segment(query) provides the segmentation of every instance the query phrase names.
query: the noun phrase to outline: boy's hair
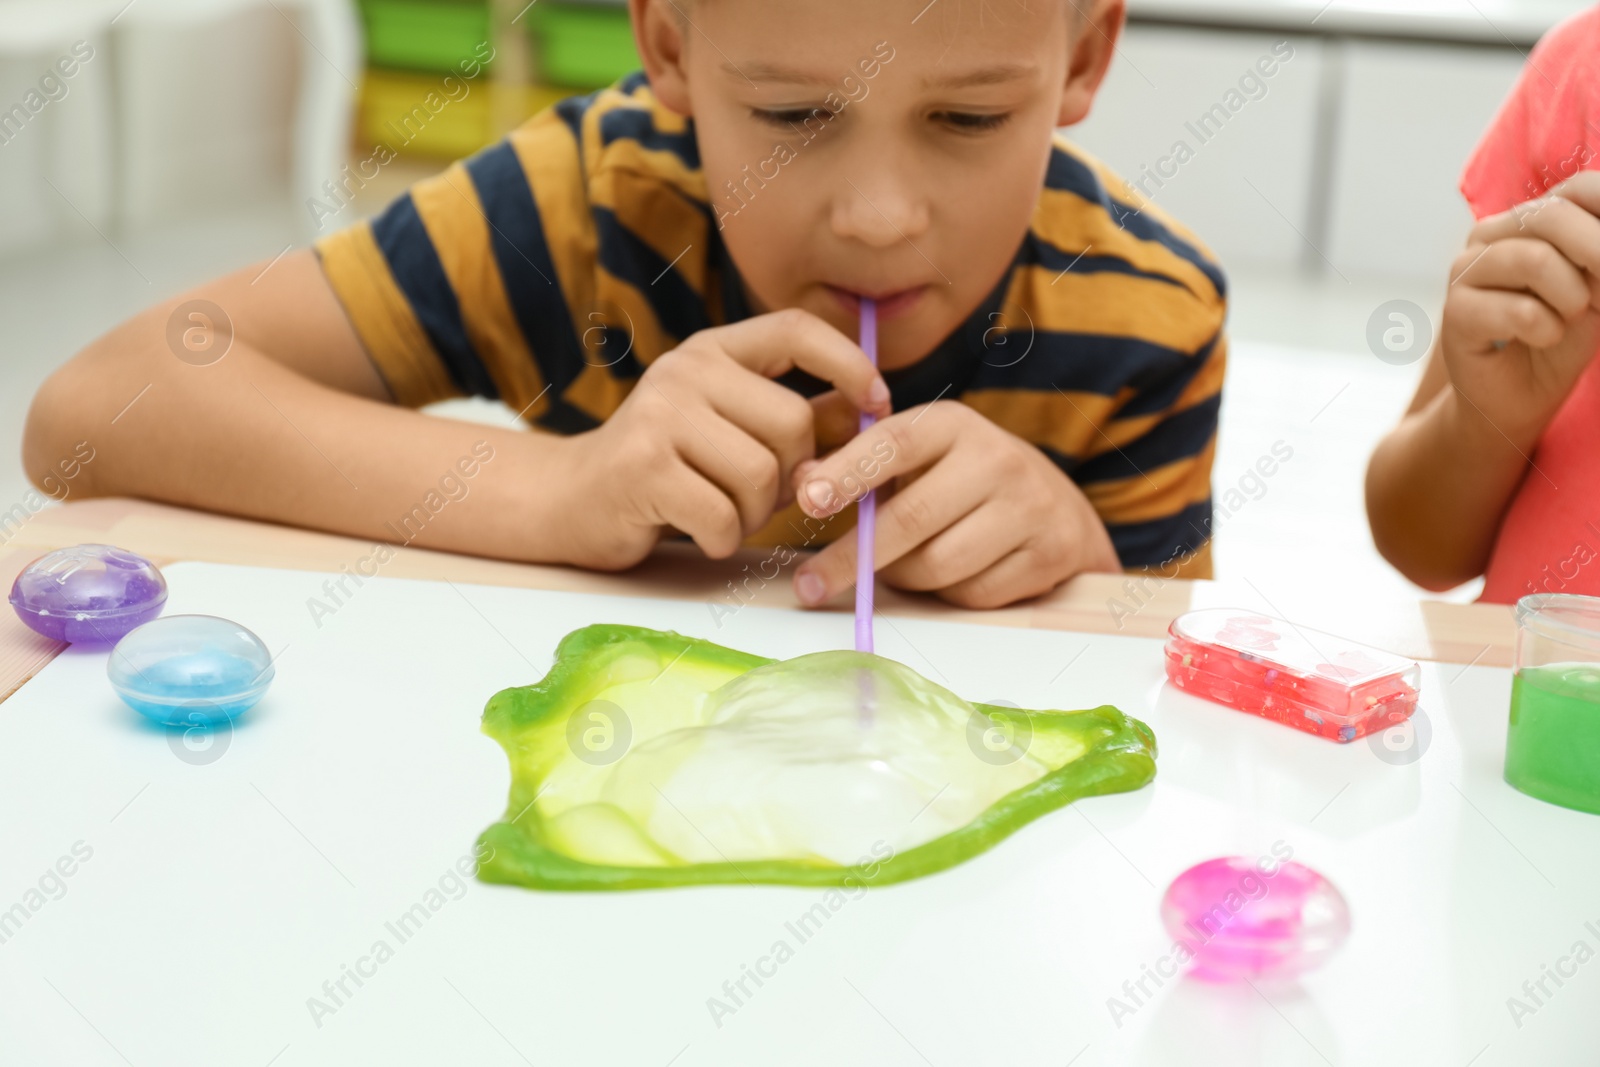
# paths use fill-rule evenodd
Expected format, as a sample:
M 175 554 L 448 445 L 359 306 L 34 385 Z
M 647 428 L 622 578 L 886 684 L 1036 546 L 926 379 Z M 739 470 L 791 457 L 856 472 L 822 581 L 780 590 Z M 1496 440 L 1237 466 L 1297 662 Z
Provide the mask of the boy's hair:
M 1075 29 L 1084 21 L 1087 15 L 1086 3 L 1092 6 L 1095 0 L 1062 0 L 1068 8 L 1068 17 L 1069 27 Z M 694 4 L 703 4 L 707 0 L 668 0 L 677 18 L 680 28 L 689 26 L 687 8 Z M 958 7 L 963 0 L 946 0 L 946 2 L 954 2 Z M 987 5 L 990 0 L 978 0 L 980 5 Z

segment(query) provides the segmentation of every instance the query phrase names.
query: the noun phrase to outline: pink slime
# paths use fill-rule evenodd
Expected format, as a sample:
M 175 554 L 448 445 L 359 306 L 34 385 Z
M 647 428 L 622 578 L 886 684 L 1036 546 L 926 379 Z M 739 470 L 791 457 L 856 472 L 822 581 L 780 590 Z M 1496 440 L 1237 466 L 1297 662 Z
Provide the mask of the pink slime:
M 875 526 L 875 491 L 869 489 L 859 502 L 857 528 L 858 554 L 855 605 L 855 644 L 857 652 L 874 652 L 873 623 L 875 571 L 874 560 Z M 864 297 L 860 301 L 859 345 L 873 364 L 877 365 L 877 321 L 875 301 Z M 876 422 L 871 413 L 861 413 L 858 429 L 863 433 Z
M 1184 871 L 1171 884 L 1162 900 L 1161 915 L 1166 930 L 1195 956 L 1190 970 L 1196 977 L 1212 981 L 1290 978 L 1320 965 L 1341 946 L 1350 931 L 1350 914 L 1343 896 L 1325 877 L 1308 867 L 1293 861 L 1256 863 L 1238 856 L 1208 860 Z

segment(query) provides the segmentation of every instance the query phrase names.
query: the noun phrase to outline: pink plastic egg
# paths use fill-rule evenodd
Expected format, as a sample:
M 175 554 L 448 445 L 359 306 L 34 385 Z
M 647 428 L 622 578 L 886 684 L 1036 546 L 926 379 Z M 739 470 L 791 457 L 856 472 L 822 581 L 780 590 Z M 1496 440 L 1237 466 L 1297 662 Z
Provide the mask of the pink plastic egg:
M 1265 858 L 1259 863 L 1237 856 L 1208 860 L 1186 870 L 1174 880 L 1163 897 L 1161 911 L 1164 928 L 1192 954 L 1191 974 L 1210 981 L 1290 978 L 1320 965 L 1342 945 L 1350 930 L 1349 908 L 1340 892 L 1321 874 L 1299 863 Z

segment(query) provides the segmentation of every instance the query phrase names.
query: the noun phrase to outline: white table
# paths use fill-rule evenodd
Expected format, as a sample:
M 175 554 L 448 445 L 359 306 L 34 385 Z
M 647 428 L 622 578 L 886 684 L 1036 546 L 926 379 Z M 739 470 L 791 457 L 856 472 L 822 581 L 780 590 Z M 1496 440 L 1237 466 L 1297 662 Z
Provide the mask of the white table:
M 1517 1028 L 1506 1001 L 1581 940 L 1600 948 L 1600 819 L 1538 803 L 1499 780 L 1510 677 L 1504 669 L 1425 664 L 1422 708 L 1432 736 L 1415 761 L 1386 762 L 1364 741 L 1343 747 L 1199 701 L 1164 686 L 1157 640 L 900 619 L 879 625 L 878 648 L 970 698 L 1043 708 L 1114 703 L 1152 725 L 1162 747 L 1155 784 L 1137 793 L 1086 801 L 1042 818 L 988 853 L 944 874 L 851 899 L 802 945 L 784 927 L 822 898 L 817 890 L 735 887 L 620 894 L 544 894 L 452 880 L 451 868 L 504 808 L 509 772 L 499 747 L 476 730 L 482 705 L 495 690 L 541 676 L 560 635 L 595 620 L 675 629 L 779 657 L 847 643 L 850 617 L 747 608 L 715 626 L 705 604 L 377 578 L 315 626 L 305 601 L 321 594 L 321 574 L 187 563 L 169 567 L 170 612 L 217 613 L 250 625 L 280 657 L 273 691 L 214 748 L 194 752 L 123 708 L 104 681 L 104 654 L 65 652 L 0 707 L 0 910 L 9 908 L 77 846 L 93 852 L 0 945 L 0 1061 L 30 1065 L 573 1064 L 1148 1064 L 1553 1065 L 1591 1063 L 1600 1040 L 1600 964 L 1587 963 Z M 1116 1026 L 1107 1003 L 1171 949 L 1155 913 L 1164 886 L 1189 864 L 1220 854 L 1264 855 L 1279 841 L 1342 887 L 1355 916 L 1351 940 L 1326 968 L 1291 986 L 1217 987 L 1172 979 Z M 706 1004 L 783 937 L 796 953 L 718 1028 Z M 382 940 L 394 951 L 317 1024 L 307 1003 Z M 444 879 L 447 891 L 427 922 L 402 943 L 387 927 Z

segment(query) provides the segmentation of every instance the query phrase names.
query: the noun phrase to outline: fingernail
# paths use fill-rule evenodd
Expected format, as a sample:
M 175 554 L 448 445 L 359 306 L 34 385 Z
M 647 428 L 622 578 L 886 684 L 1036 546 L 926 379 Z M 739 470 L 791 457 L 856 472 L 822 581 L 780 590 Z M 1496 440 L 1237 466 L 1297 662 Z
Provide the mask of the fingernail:
M 820 515 L 827 515 L 833 512 L 833 491 L 826 481 L 818 479 L 806 483 L 801 491 L 813 510 Z
M 802 602 L 808 605 L 814 605 L 821 602 L 825 594 L 825 584 L 821 578 L 812 573 L 800 573 L 796 581 L 796 592 Z
M 890 389 L 881 378 L 876 378 L 869 388 L 868 395 L 869 404 L 877 408 L 882 408 L 889 404 L 891 397 Z

